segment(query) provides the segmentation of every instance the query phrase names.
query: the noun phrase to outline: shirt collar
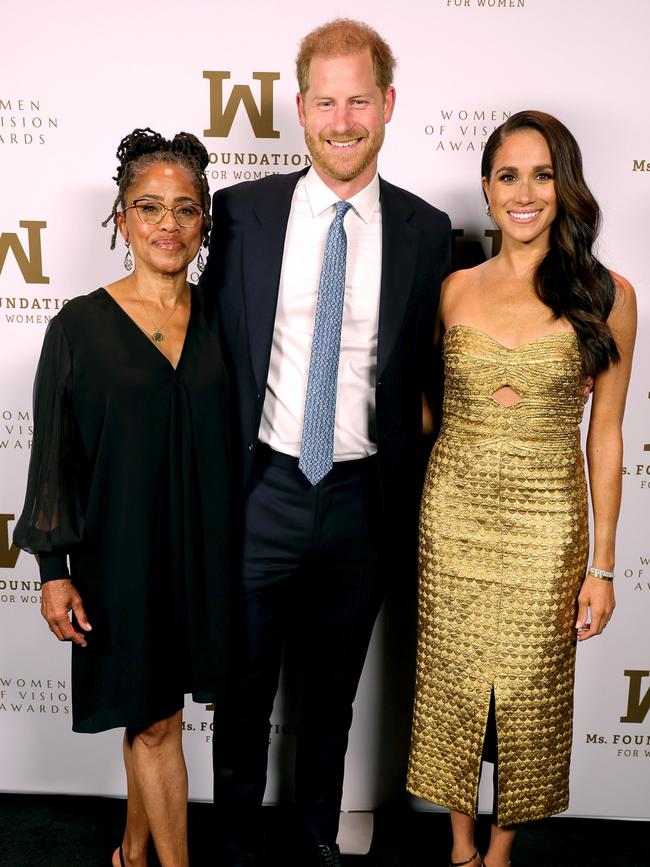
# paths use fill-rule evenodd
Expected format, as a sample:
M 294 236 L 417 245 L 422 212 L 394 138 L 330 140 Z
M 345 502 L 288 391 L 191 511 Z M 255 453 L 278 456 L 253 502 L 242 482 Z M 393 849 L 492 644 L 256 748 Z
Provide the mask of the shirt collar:
M 326 185 L 314 169 L 310 168 L 304 177 L 304 184 L 306 195 L 314 216 L 318 216 L 336 204 L 339 200 L 338 196 Z M 377 207 L 380 199 L 380 189 L 378 172 L 374 176 L 367 186 L 348 200 L 358 215 L 364 222 L 368 223 Z

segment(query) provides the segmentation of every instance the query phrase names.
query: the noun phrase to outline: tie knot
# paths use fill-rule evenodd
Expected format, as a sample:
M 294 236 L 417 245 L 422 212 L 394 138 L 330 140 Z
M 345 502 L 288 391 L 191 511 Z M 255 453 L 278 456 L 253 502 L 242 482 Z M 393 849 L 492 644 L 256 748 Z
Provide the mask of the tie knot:
M 350 202 L 339 200 L 336 204 L 336 214 L 335 219 L 341 221 L 345 216 L 348 210 L 352 207 Z

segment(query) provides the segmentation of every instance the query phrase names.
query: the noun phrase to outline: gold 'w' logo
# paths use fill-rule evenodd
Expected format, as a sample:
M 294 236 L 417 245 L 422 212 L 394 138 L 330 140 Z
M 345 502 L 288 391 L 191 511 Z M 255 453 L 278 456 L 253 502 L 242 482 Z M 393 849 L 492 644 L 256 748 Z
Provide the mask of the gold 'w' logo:
M 27 234 L 29 254 L 26 253 L 16 233 L 0 233 L 0 274 L 6 260 L 7 254 L 11 250 L 26 283 L 35 284 L 49 283 L 51 279 L 43 274 L 41 238 L 41 232 L 48 224 L 44 221 L 38 221 L 20 220 L 19 226 L 27 230 Z
M 621 722 L 630 723 L 643 723 L 650 709 L 650 686 L 646 691 L 642 699 L 641 694 L 642 680 L 650 675 L 650 671 L 646 670 L 625 670 L 624 675 L 629 678 L 627 714 L 619 718 Z
M 205 136 L 214 137 L 228 137 L 239 106 L 243 105 L 256 138 L 280 138 L 280 132 L 274 129 L 273 110 L 273 83 L 281 77 L 279 72 L 252 72 L 252 78 L 260 82 L 260 103 L 259 108 L 249 86 L 238 84 L 233 87 L 224 109 L 224 95 L 223 91 L 224 81 L 232 76 L 228 71 L 204 71 L 202 76 L 210 81 L 210 128 L 203 131 Z
M 20 551 L 10 540 L 9 527 L 9 521 L 14 520 L 14 514 L 0 514 L 0 567 L 5 568 L 14 568 L 19 555 Z

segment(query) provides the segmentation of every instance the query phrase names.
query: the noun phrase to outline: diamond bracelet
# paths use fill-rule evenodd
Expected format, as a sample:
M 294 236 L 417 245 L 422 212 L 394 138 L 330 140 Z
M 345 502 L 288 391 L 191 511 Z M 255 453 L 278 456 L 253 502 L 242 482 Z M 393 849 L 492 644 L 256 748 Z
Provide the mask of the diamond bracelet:
M 594 567 L 590 567 L 587 573 L 606 581 L 613 581 L 615 577 L 614 572 L 599 569 Z

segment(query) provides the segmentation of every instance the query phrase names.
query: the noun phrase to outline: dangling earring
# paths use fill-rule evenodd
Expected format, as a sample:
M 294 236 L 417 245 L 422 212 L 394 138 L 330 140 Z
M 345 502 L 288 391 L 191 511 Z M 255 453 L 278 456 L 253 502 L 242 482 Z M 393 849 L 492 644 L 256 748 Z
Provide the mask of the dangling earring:
M 130 250 L 130 245 L 128 241 L 126 244 L 127 248 L 126 253 L 124 260 L 124 265 L 125 269 L 129 272 L 133 270 L 134 264 L 132 256 Z
M 487 216 L 491 216 L 490 206 L 489 203 L 486 203 L 485 206 L 485 211 Z
M 202 255 L 202 251 L 200 249 L 199 252 L 197 260 L 197 266 L 198 270 L 202 273 L 204 271 L 205 267 L 205 262 Z

